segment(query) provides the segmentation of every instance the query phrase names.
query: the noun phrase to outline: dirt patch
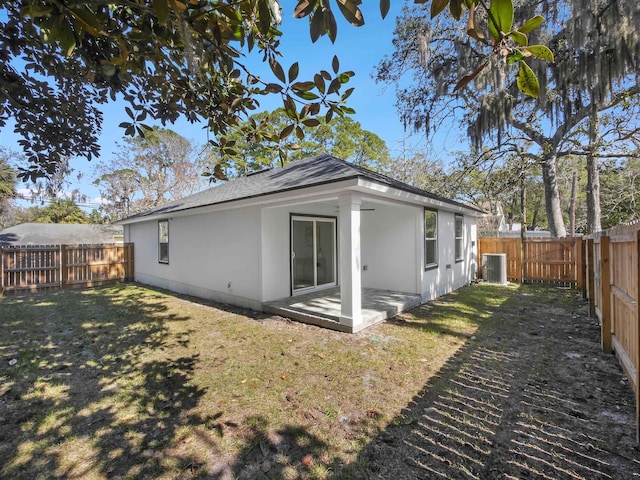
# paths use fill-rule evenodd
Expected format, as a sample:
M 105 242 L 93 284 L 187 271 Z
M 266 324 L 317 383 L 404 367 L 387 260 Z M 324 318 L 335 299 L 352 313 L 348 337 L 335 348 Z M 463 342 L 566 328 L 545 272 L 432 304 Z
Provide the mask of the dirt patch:
M 600 350 L 598 323 L 588 316 L 586 304 L 572 292 L 554 288 L 524 287 L 513 291 L 513 296 L 497 309 L 493 309 L 490 321 L 480 325 L 473 338 L 403 411 L 401 424 L 391 426 L 362 451 L 358 462 L 342 471 L 341 478 L 387 478 L 410 479 L 439 478 L 517 479 L 530 478 L 553 479 L 640 479 L 640 453 L 635 442 L 635 408 L 634 397 L 615 357 Z

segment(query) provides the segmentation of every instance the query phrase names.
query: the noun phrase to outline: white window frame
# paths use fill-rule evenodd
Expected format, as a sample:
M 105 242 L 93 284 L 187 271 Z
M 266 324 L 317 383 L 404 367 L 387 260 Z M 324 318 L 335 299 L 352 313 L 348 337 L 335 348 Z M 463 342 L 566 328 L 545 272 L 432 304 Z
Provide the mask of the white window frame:
M 464 261 L 464 216 L 461 214 L 455 214 L 454 219 L 455 252 L 455 261 L 460 262 Z
M 439 211 L 425 208 L 424 211 L 424 264 L 425 271 L 426 270 L 437 268 L 438 264 L 438 212 Z M 433 233 L 434 237 L 427 237 L 427 214 L 431 214 L 435 215 L 435 230 Z M 434 257 L 433 262 L 429 263 L 427 257 L 427 242 L 433 242 L 434 244 L 433 253 L 434 251 Z
M 169 219 L 163 220 L 158 220 L 158 262 L 164 264 L 169 264 Z M 162 224 L 166 224 L 166 241 L 163 240 Z M 162 246 L 166 244 L 166 254 L 164 257 L 162 254 L 163 250 Z

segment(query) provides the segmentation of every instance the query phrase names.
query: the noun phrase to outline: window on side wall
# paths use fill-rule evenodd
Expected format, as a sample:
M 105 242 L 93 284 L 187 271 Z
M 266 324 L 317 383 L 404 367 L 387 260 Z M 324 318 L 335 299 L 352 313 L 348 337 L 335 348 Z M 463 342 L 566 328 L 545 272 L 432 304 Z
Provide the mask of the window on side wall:
M 438 231 L 437 211 L 429 210 L 425 210 L 425 222 L 424 226 L 425 238 L 425 269 L 435 268 L 437 265 L 437 229 Z
M 169 263 L 169 224 L 168 220 L 160 220 L 158 223 L 158 258 L 160 263 Z
M 463 261 L 464 259 L 464 230 L 463 226 L 464 224 L 463 219 L 463 215 L 457 214 L 455 216 L 455 258 L 456 262 Z

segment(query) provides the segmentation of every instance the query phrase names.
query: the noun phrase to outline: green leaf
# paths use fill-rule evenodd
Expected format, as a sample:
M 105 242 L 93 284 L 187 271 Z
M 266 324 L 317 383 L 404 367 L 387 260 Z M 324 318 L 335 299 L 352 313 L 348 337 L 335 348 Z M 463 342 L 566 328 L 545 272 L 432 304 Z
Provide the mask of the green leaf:
M 95 37 L 103 34 L 102 27 L 101 23 L 93 12 L 87 7 L 80 7 L 76 9 L 69 9 L 69 11 L 74 18 L 79 21 L 83 28 L 91 35 Z
M 34 4 L 28 5 L 23 5 L 21 8 L 21 13 L 23 17 L 27 17 L 36 18 L 43 17 L 49 14 L 54 12 L 54 7 L 50 7 Z
M 524 56 L 521 51 L 517 50 L 513 50 L 507 57 L 507 62 L 508 64 L 512 64 L 518 61 L 521 61 L 524 57 Z
M 446 8 L 449 3 L 449 0 L 432 0 L 431 6 L 430 13 L 432 19 L 436 17 L 438 15 Z
M 386 18 L 390 8 L 390 0 L 380 0 L 380 11 L 382 19 Z
M 337 56 L 335 54 L 332 60 L 332 66 L 334 73 L 336 73 L 337 75 L 339 68 L 339 60 Z
M 326 32 L 325 27 L 324 16 L 324 12 L 320 6 L 315 11 L 311 20 L 310 27 L 310 34 L 312 43 L 315 43 L 321 35 L 322 35 Z
M 538 80 L 535 74 L 531 68 L 522 60 L 520 63 L 520 68 L 516 79 L 518 88 L 521 92 L 534 98 L 538 98 L 540 89 Z
M 338 92 L 340 88 L 341 83 L 339 78 L 334 78 L 331 82 L 328 89 L 327 90 L 328 94 L 330 94 Z
M 280 132 L 279 138 L 282 140 L 284 139 L 292 133 L 295 127 L 295 124 L 291 124 L 287 126 Z
M 264 91 L 270 93 L 279 93 L 281 92 L 283 88 L 280 84 L 273 83 L 269 83 L 265 86 Z
M 305 100 L 315 100 L 321 97 L 318 96 L 318 95 L 312 92 L 308 91 L 294 91 L 295 95 Z
M 354 87 L 347 89 L 343 95 L 341 97 L 341 101 L 343 101 L 347 100 L 350 95 L 352 94 L 355 89 Z
M 307 91 L 312 90 L 315 86 L 314 82 L 307 81 L 305 82 L 297 82 L 291 85 L 292 90 L 303 91 Z
M 455 20 L 460 20 L 460 19 L 462 15 L 462 5 L 464 0 L 451 0 L 449 4 L 450 12 L 453 18 L 457 19 Z
M 299 73 L 299 66 L 298 62 L 296 62 L 290 66 L 288 73 L 289 83 L 292 83 L 297 77 Z
M 71 55 L 76 46 L 76 38 L 72 28 L 68 21 L 64 18 L 62 22 L 58 31 L 58 40 L 65 56 L 68 57 Z
M 470 74 L 463 76 L 454 87 L 454 92 L 466 86 L 487 66 L 487 62 L 480 65 L 475 71 Z
M 313 10 L 316 4 L 316 0 L 300 0 L 297 5 L 294 11 L 294 18 L 302 18 L 308 16 Z
M 508 35 L 513 41 L 519 45 L 524 46 L 526 47 L 528 43 L 528 39 L 526 35 L 516 30 L 517 31 L 510 31 Z
M 524 34 L 528 34 L 533 30 L 539 27 L 544 21 L 544 16 L 538 15 L 526 21 L 518 30 L 520 32 Z
M 152 5 L 158 19 L 160 25 L 166 25 L 169 15 L 169 8 L 167 0 L 153 0 Z
M 320 121 L 314 118 L 310 118 L 310 119 L 303 120 L 302 123 L 307 127 L 315 127 L 319 125 L 320 123 Z
M 297 120 L 297 113 L 295 101 L 289 96 L 287 96 L 284 102 L 284 106 L 286 115 L 290 118 L 294 120 Z
M 337 77 L 341 84 L 348 83 L 351 77 L 351 75 L 349 75 L 349 72 L 346 72 L 341 74 Z
M 362 13 L 357 5 L 360 3 L 358 0 L 337 0 L 338 5 L 340 10 L 345 18 L 350 23 L 355 26 L 360 26 L 364 25 L 364 19 Z
M 286 82 L 286 80 L 284 72 L 281 65 L 275 59 L 271 59 L 269 62 L 272 71 L 277 78 L 282 82 Z
M 490 34 L 496 42 L 500 40 L 502 36 L 502 33 L 510 32 L 512 28 L 514 13 L 514 9 L 512 0 L 492 0 L 491 5 L 489 9 L 490 17 L 488 20 Z M 491 16 L 495 20 L 496 24 L 491 20 Z
M 330 9 L 326 9 L 325 12 L 325 29 L 332 43 L 335 43 L 337 36 L 338 27 L 336 22 L 335 17 Z
M 333 117 L 334 111 L 333 113 L 333 109 L 329 109 L 325 115 L 325 122 L 328 123 L 330 122 Z
M 533 45 L 525 48 L 525 51 L 529 53 L 537 58 L 553 63 L 554 61 L 554 56 L 551 50 L 547 47 L 543 45 Z
M 258 0 L 258 11 L 259 15 L 258 22 L 259 29 L 262 34 L 267 35 L 271 24 L 271 10 L 269 6 L 268 0 Z
M 325 81 L 322 75 L 318 74 L 314 74 L 314 83 L 320 92 L 320 93 L 324 94 L 325 92 Z
M 296 137 L 300 140 L 302 140 L 304 137 L 304 133 L 303 129 L 299 126 L 296 126 Z

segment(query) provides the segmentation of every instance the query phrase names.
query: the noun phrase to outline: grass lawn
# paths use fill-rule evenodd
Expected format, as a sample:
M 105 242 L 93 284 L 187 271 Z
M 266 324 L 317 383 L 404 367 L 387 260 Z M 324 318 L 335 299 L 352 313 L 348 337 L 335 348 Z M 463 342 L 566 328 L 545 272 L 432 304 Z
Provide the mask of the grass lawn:
M 272 317 L 202 304 L 134 284 L 114 287 L 6 298 L 0 298 L 0 478 L 24 479 L 55 478 L 107 479 L 118 478 L 318 478 L 337 476 L 369 478 L 370 457 L 361 453 L 387 430 L 414 422 L 408 412 L 427 384 L 438 391 L 438 377 L 471 340 L 491 337 L 506 316 L 495 314 L 518 288 L 471 286 L 390 321 L 352 336 Z M 549 301 L 544 290 L 534 289 L 519 303 Z M 556 301 L 569 302 L 574 293 L 556 293 Z
M 341 464 L 352 462 L 361 448 L 390 422 L 401 422 L 400 411 L 488 317 L 485 303 L 497 305 L 507 299 L 508 291 L 497 288 L 469 289 L 401 322 L 387 323 L 352 336 L 276 318 L 219 309 L 135 285 L 105 288 L 0 299 L 0 425 L 0 477 L 31 479 L 50 476 L 81 478 L 167 478 L 233 474 L 247 477 L 322 478 Z

